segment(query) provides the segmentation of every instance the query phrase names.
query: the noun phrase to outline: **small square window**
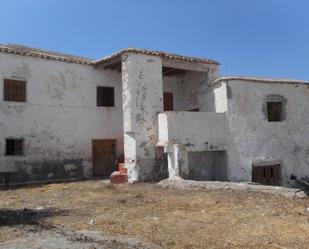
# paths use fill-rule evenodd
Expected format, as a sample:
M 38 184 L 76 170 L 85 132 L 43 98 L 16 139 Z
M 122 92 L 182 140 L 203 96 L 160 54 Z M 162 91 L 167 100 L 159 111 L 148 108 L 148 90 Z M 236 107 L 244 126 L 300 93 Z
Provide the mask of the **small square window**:
M 113 107 L 114 105 L 114 87 L 106 87 L 98 86 L 97 89 L 97 106 Z
M 7 101 L 25 102 L 26 100 L 26 81 L 19 80 L 5 79 L 4 80 L 4 100 Z
M 23 155 L 24 153 L 24 139 L 6 139 L 6 155 L 8 156 L 12 155 L 13 156 Z
M 271 122 L 278 122 L 282 121 L 282 103 L 280 102 L 267 102 L 267 113 L 268 121 Z

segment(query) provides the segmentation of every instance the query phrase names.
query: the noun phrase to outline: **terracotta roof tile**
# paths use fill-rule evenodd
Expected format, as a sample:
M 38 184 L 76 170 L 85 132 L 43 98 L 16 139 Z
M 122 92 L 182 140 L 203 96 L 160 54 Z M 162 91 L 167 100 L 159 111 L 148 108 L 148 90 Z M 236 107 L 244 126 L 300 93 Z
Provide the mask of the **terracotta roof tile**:
M 18 45 L 13 44 L 3 45 L 0 44 L 0 52 L 16 54 L 19 55 L 36 57 L 55 60 L 68 62 L 80 64 L 86 64 L 90 65 L 93 64 L 93 60 L 88 59 L 88 58 L 70 55 L 61 53 L 44 50 Z
M 97 60 L 92 60 L 88 58 L 66 54 L 34 48 L 18 45 L 13 44 L 3 45 L 0 44 L 0 52 L 15 54 L 19 55 L 37 57 L 41 58 L 67 62 L 81 64 L 93 65 L 97 65 L 106 62 L 119 56 L 124 53 L 134 53 L 150 55 L 158 56 L 170 59 L 181 60 L 192 62 L 196 62 L 219 65 L 219 63 L 214 60 L 198 58 L 174 54 L 158 51 L 142 49 L 134 48 L 130 48 L 124 49 L 110 55 Z
M 124 53 L 133 53 L 149 55 L 158 56 L 165 58 L 179 60 L 187 61 L 192 62 L 198 62 L 202 63 L 220 65 L 220 63 L 214 60 L 187 56 L 178 55 L 176 54 L 159 51 L 154 50 L 150 50 L 135 48 L 127 48 L 122 50 L 121 50 L 111 55 L 95 61 L 95 64 L 98 64 L 103 63 L 109 60 L 117 57 Z

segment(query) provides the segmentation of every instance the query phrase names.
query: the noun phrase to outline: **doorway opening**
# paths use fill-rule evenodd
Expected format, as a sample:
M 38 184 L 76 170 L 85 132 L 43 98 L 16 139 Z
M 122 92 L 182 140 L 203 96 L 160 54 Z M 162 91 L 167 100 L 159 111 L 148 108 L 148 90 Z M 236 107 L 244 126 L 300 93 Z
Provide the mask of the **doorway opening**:
M 163 97 L 164 107 L 164 111 L 172 111 L 174 110 L 173 97 L 173 93 L 171 92 L 164 92 Z
M 228 162 L 227 155 L 225 151 L 204 151 L 202 152 L 189 152 L 188 155 L 189 174 L 188 179 L 192 180 L 201 181 L 228 181 Z
M 92 144 L 93 166 L 93 176 L 107 176 L 111 174 L 112 172 L 117 170 L 117 156 L 116 143 L 117 145 L 116 139 L 99 139 L 97 140 L 92 140 Z
M 261 165 L 255 166 L 253 164 L 252 169 L 252 182 L 260 183 L 264 185 L 280 186 L 280 164 L 276 164 L 274 165 L 267 165 L 259 166 Z

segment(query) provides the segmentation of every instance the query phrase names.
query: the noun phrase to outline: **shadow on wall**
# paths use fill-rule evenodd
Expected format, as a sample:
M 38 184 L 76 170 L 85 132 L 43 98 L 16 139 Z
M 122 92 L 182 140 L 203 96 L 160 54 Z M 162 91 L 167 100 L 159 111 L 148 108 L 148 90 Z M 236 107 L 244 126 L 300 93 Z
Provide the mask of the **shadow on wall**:
M 206 151 L 202 152 L 188 152 L 189 175 L 189 179 L 193 180 L 206 181 L 228 181 L 228 162 L 227 153 L 224 151 Z
M 0 209 L 0 227 L 5 226 L 24 225 L 28 224 L 35 225 L 39 224 L 43 219 L 54 216 L 60 216 L 67 215 L 67 211 L 51 208 L 38 210 L 28 209 L 24 208 L 26 209 L 16 209 L 18 210 L 10 209 Z

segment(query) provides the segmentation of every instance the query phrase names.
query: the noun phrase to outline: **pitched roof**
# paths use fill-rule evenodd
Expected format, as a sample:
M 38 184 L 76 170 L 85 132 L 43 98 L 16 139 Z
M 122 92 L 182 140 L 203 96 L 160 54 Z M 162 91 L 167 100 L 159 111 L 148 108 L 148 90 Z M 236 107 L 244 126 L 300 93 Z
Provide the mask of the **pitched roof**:
M 191 62 L 198 62 L 202 63 L 220 65 L 220 63 L 216 61 L 211 59 L 207 59 L 181 55 L 170 53 L 154 50 L 150 50 L 135 48 L 128 48 L 121 50 L 111 55 L 95 61 L 95 64 L 99 64 L 115 58 L 119 56 L 124 53 L 133 53 L 149 55 L 158 56 L 164 58 L 177 60 L 181 60 Z
M 119 51 L 110 55 L 97 60 L 93 60 L 88 58 L 56 52 L 34 48 L 13 44 L 8 44 L 6 45 L 0 44 L 0 52 L 15 54 L 19 55 L 37 57 L 42 58 L 79 64 L 96 65 L 106 62 L 115 58 L 119 56 L 124 53 L 133 53 L 149 55 L 158 56 L 174 60 L 180 60 L 192 62 L 198 62 L 202 63 L 220 65 L 217 61 L 213 60 L 179 55 L 165 52 L 150 50 L 134 48 L 127 48 Z
M 227 76 L 223 77 L 219 77 L 208 84 L 213 85 L 219 82 L 224 81 L 236 80 L 253 82 L 260 83 L 275 83 L 294 84 L 309 84 L 309 81 L 300 80 L 294 79 L 276 78 L 272 78 L 256 77 L 238 76 Z
M 63 61 L 68 62 L 80 64 L 86 64 L 90 65 L 93 64 L 93 60 L 83 57 L 65 54 L 61 53 L 33 48 L 20 45 L 12 44 L 4 45 L 0 44 L 0 52 L 8 53 L 26 56 L 37 57 L 46 59 L 50 59 L 59 61 Z

